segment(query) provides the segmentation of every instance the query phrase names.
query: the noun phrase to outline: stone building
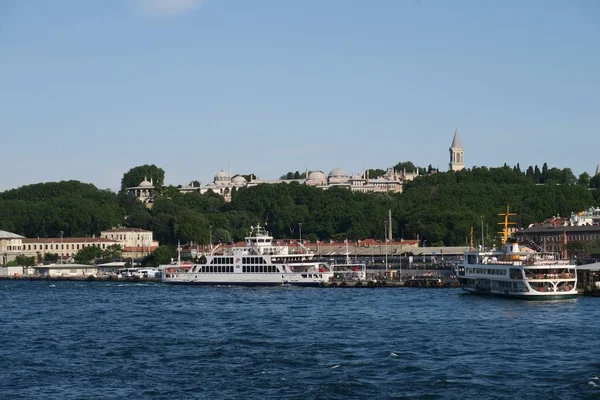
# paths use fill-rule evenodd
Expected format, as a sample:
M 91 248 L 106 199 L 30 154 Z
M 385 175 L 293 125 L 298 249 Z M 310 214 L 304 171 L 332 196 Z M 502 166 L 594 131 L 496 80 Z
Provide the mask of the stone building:
M 113 241 L 119 244 L 123 250 L 123 258 L 137 258 L 144 257 L 151 253 L 159 247 L 159 242 L 154 240 L 152 231 L 134 228 L 115 227 L 101 232 L 101 238 Z
M 91 237 L 35 238 L 23 238 L 21 254 L 28 257 L 35 257 L 36 261 L 43 258 L 46 253 L 57 254 L 61 260 L 71 261 L 76 254 L 81 250 L 87 247 L 97 247 L 104 250 L 111 245 L 119 244 L 119 242 L 99 237 Z
M 0 230 L 0 260 L 2 265 L 5 265 L 9 262 L 15 259 L 17 255 L 21 254 L 23 245 L 22 241 L 24 237 L 14 233 Z
M 459 171 L 465 169 L 464 156 L 464 151 L 460 140 L 459 135 L 457 130 L 455 130 L 453 141 L 449 150 L 450 152 L 450 158 L 449 171 Z

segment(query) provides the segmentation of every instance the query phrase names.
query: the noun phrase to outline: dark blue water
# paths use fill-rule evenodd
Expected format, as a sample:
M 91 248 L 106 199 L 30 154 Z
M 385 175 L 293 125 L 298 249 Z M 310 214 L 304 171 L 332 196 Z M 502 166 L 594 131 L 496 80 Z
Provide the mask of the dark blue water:
M 188 287 L 142 284 L 86 282 L 22 282 L 0 281 L 0 398 L 11 399 L 203 398 L 334 399 L 356 398 L 471 399 L 600 399 L 600 299 L 588 298 L 558 302 L 528 302 L 468 296 L 455 289 L 339 289 Z

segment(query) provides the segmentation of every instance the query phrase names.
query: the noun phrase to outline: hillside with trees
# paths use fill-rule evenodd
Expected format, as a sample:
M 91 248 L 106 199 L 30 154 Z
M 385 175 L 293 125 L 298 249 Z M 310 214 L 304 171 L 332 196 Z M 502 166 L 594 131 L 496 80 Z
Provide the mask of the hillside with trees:
M 392 210 L 393 238 L 420 239 L 429 244 L 465 245 L 472 226 L 480 238 L 482 222 L 486 243 L 496 236 L 498 216 L 509 205 L 517 215 L 516 219 L 521 227 L 557 215 L 566 216 L 600 203 L 599 191 L 595 185 L 600 178 L 581 175 L 577 180 L 569 169 L 530 167 L 523 172 L 518 166 L 494 168 L 479 167 L 457 172 L 426 173 L 430 168 L 420 168 L 423 174 L 407 184 L 402 194 L 364 194 L 341 188 L 325 190 L 296 183 L 266 184 L 234 191 L 230 204 L 212 192 L 180 194 L 174 186 L 160 187 L 151 209 L 147 208 L 132 195 L 122 191 L 117 194 L 75 181 L 30 185 L 0 193 L 0 228 L 29 237 L 57 237 L 62 230 L 65 236 L 90 236 L 113 226 L 121 225 L 152 230 L 161 244 L 175 245 L 177 241 L 207 244 L 212 236 L 213 243 L 239 241 L 246 235 L 250 226 L 258 223 L 265 224 L 276 238 L 299 238 L 302 223 L 302 237 L 311 240 L 383 238 L 388 209 Z M 152 165 L 133 168 L 123 176 L 123 184 L 128 185 L 151 172 L 156 174 L 155 182 L 164 179 L 164 170 Z M 409 162 L 397 164 L 403 168 L 418 168 Z
M 99 189 L 93 185 L 74 181 L 62 181 L 29 185 L 0 193 L 0 229 L 16 233 L 28 237 L 59 237 L 61 230 L 66 237 L 98 235 L 103 230 L 123 223 L 124 211 L 117 196 L 113 192 Z

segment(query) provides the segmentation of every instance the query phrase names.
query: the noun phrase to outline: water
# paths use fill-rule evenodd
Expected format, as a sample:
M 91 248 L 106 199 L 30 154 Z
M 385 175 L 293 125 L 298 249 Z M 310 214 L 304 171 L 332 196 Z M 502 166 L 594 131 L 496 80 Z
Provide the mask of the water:
M 558 302 L 529 302 L 468 296 L 455 289 L 336 289 L 193 287 L 103 282 L 25 282 L 1 281 L 0 286 L 0 397 L 8 399 L 97 399 L 120 398 L 151 399 L 233 399 L 344 399 L 348 398 L 475 399 L 600 399 L 599 298 L 583 298 Z

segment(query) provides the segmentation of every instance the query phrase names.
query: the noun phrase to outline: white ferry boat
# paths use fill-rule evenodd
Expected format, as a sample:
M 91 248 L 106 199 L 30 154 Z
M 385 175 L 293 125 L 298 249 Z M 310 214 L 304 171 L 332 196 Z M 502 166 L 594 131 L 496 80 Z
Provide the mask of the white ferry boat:
M 314 254 L 307 251 L 303 248 L 304 252 L 292 254 L 287 246 L 273 244 L 273 238 L 262 226 L 251 227 L 251 234 L 245 238 L 245 246 L 233 247 L 227 251 L 220 247 L 215 248 L 210 254 L 202 257 L 200 262 L 184 266 L 181 262 L 171 265 L 160 266 L 163 271 L 162 282 L 173 284 L 224 285 L 272 286 L 282 285 L 317 286 L 332 279 L 333 273 L 330 267 L 325 263 L 312 261 Z
M 456 274 L 464 290 L 476 294 L 493 295 L 532 300 L 552 300 L 572 298 L 578 296 L 576 267 L 567 260 L 561 260 L 557 253 L 533 251 L 529 249 L 522 251 L 516 242 L 508 239 L 508 215 L 513 215 L 506 211 L 504 223 L 504 248 L 500 251 L 477 251 L 467 252 L 463 262 L 458 265 Z

